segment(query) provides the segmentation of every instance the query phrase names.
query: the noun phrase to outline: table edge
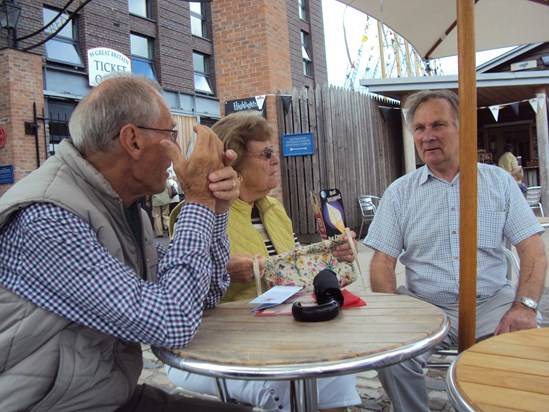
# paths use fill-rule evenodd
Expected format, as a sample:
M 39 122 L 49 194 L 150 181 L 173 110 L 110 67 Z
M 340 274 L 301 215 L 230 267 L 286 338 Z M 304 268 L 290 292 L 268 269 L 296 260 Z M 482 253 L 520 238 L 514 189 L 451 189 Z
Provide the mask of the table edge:
M 182 370 L 203 375 L 221 378 L 253 380 L 263 379 L 270 380 L 304 379 L 312 377 L 324 377 L 350 374 L 367 370 L 376 369 L 396 364 L 425 352 L 443 340 L 450 330 L 450 321 L 444 312 L 440 329 L 434 334 L 418 341 L 386 352 L 356 358 L 325 362 L 267 366 L 263 365 L 260 367 L 231 365 L 193 360 L 184 360 L 167 349 L 156 346 L 151 347 L 152 351 L 156 357 L 166 364 Z
M 450 402 L 455 409 L 460 412 L 476 412 L 472 405 L 468 403 L 462 395 L 457 386 L 457 383 L 455 375 L 456 372 L 457 362 L 466 351 L 463 351 L 454 359 L 447 370 L 446 379 L 447 392 Z

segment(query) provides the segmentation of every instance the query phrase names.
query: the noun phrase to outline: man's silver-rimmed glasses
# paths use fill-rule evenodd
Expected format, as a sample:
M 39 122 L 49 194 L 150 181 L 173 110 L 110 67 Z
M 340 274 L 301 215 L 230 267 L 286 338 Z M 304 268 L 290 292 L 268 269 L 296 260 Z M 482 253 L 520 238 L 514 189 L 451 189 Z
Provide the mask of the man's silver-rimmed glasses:
M 137 128 L 145 130 L 159 131 L 164 132 L 169 132 L 170 134 L 170 140 L 175 143 L 177 141 L 178 135 L 178 130 L 174 129 L 168 129 L 154 128 L 142 126 L 136 126 Z

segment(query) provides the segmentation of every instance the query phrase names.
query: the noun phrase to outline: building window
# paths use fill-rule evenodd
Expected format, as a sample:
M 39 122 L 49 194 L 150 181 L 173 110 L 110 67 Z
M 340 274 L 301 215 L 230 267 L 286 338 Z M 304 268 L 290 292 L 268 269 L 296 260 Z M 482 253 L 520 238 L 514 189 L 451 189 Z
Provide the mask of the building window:
M 193 52 L 194 81 L 195 85 L 195 91 L 208 94 L 213 94 L 210 81 L 209 68 L 209 56 L 204 55 L 199 53 Z
M 306 21 L 308 21 L 308 0 L 298 0 L 299 14 L 300 19 Z
M 148 0 L 128 0 L 129 13 L 138 16 L 146 18 L 151 18 L 151 14 L 150 1 Z
M 83 60 L 79 50 L 79 44 L 78 40 L 76 19 L 75 15 L 70 21 L 68 15 L 64 13 L 59 15 L 59 11 L 44 7 L 43 10 L 43 21 L 45 26 L 54 21 L 50 26 L 45 29 L 45 33 L 49 35 L 53 33 L 66 22 L 69 20 L 67 24 L 57 33 L 55 37 L 49 40 L 45 43 L 46 59 L 53 62 L 84 68 Z
M 47 111 L 45 114 L 45 122 L 47 126 L 47 134 L 49 147 L 48 150 L 48 154 L 52 155 L 55 153 L 57 146 L 63 139 L 70 138 L 68 123 L 77 103 L 70 101 L 61 101 L 48 98 L 46 102 L 47 107 Z
M 189 2 L 190 11 L 191 27 L 191 33 L 195 36 L 204 38 L 208 38 L 206 23 L 203 4 L 200 2 Z
M 130 36 L 131 51 L 132 71 L 135 74 L 142 75 L 154 80 L 157 80 L 154 69 L 154 63 L 153 40 L 144 36 L 131 33 Z
M 302 54 L 303 62 L 303 71 L 305 75 L 309 76 L 313 75 L 312 65 L 312 61 L 310 51 L 310 38 L 308 33 L 301 31 Z

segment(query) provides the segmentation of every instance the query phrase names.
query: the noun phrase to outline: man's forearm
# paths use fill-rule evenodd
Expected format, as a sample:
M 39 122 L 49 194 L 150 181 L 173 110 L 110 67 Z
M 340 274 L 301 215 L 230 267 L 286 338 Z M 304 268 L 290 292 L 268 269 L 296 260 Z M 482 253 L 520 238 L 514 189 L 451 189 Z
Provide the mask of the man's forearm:
M 544 286 L 547 269 L 547 259 L 543 242 L 539 235 L 534 235 L 516 245 L 520 260 L 520 275 L 517 288 L 517 296 L 529 297 L 539 302 Z
M 396 276 L 395 271 L 396 263 L 396 259 L 382 253 L 376 251 L 372 259 L 370 269 L 370 281 L 373 292 L 388 293 L 396 293 Z

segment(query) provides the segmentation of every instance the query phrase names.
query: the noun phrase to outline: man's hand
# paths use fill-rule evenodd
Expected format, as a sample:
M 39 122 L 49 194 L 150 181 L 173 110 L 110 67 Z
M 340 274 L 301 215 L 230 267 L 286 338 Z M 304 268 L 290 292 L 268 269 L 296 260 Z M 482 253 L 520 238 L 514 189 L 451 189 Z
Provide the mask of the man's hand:
M 346 234 L 342 234 L 342 238 L 345 242 L 345 243 L 335 246 L 332 251 L 333 254 L 336 258 L 348 261 L 349 262 L 353 262 L 355 259 L 351 246 L 348 241 L 348 238 Z M 355 246 L 355 250 L 357 250 L 356 232 L 350 230 L 351 237 L 353 242 Z
M 225 167 L 209 175 L 209 188 L 216 200 L 215 209 L 215 213 L 224 213 L 229 210 L 231 204 L 239 195 L 240 180 L 238 178 L 237 173 L 233 170 L 231 166 L 237 158 L 237 154 L 232 150 L 226 150 L 224 157 L 224 161 Z
M 206 126 L 197 125 L 193 128 L 197 135 L 195 148 L 188 160 L 184 159 L 179 147 L 175 144 L 167 139 L 161 141 L 160 143 L 165 149 L 167 154 L 171 160 L 178 180 L 184 193 L 187 201 L 192 202 L 200 203 L 214 211 L 216 210 L 216 199 L 209 186 L 210 184 L 209 175 L 224 168 L 225 156 L 223 152 L 223 144 L 213 132 Z
M 520 262 L 520 274 L 517 287 L 516 296 L 526 296 L 538 301 L 540 300 L 547 270 L 547 260 L 544 244 L 539 234 L 535 234 L 519 242 L 516 246 Z M 504 315 L 496 329 L 494 335 L 525 329 L 537 327 L 536 312 L 526 307 L 522 304 L 518 302 L 514 302 L 508 312 Z
M 254 254 L 238 254 L 231 254 L 229 262 L 227 267 L 227 271 L 231 277 L 231 281 L 245 283 L 254 281 L 253 264 Z M 260 273 L 261 278 L 264 275 L 266 258 L 263 256 L 258 256 Z
M 536 312 L 533 310 L 526 307 L 518 302 L 514 302 L 512 306 L 503 317 L 494 332 L 495 335 L 526 329 L 537 328 L 537 323 Z

